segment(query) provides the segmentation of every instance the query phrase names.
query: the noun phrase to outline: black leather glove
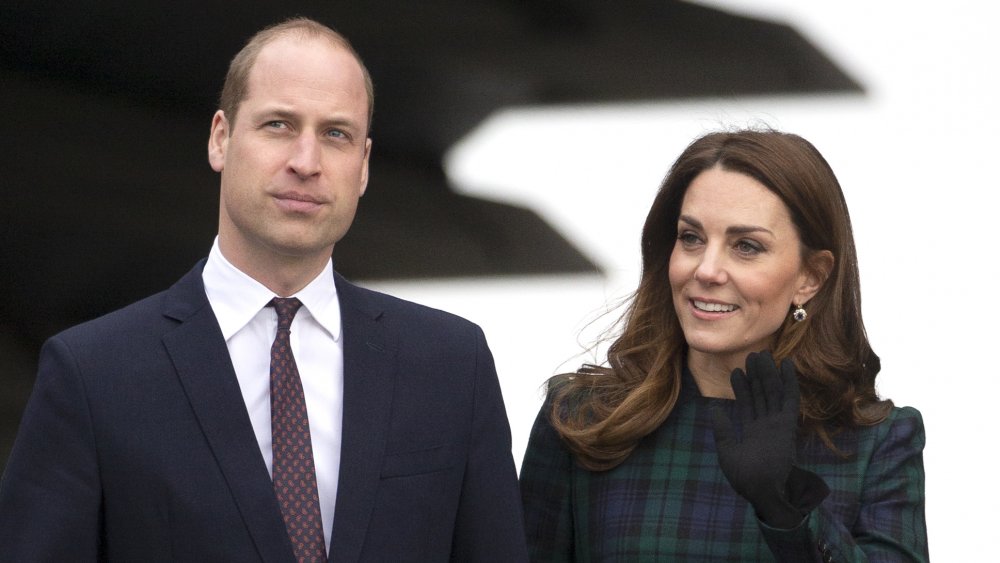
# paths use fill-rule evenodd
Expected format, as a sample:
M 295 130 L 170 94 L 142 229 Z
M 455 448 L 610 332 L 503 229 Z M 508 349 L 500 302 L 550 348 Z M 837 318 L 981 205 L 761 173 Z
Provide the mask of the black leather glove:
M 819 504 L 829 491 L 822 479 L 813 473 L 794 467 L 799 413 L 799 392 L 796 371 L 791 360 L 785 358 L 778 369 L 770 352 L 750 353 L 746 361 L 746 373 L 738 368 L 730 374 L 736 402 L 737 429 L 721 409 L 714 409 L 714 430 L 720 467 L 733 488 L 753 506 L 759 519 L 771 527 L 789 529 L 797 526 L 809 511 Z

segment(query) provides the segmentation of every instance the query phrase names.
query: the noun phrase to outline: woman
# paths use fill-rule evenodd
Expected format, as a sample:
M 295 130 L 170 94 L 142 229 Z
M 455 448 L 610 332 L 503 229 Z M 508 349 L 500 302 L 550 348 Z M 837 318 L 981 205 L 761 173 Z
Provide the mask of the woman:
M 530 548 L 534 561 L 927 561 L 922 453 L 925 432 L 919 412 L 879 398 L 874 388 L 880 362 L 868 343 L 861 316 L 859 274 L 848 212 L 840 186 L 827 162 L 809 142 L 797 136 L 768 130 L 712 133 L 694 141 L 671 168 L 652 205 L 642 233 L 643 275 L 604 366 L 584 365 L 577 373 L 554 376 L 548 383 L 548 397 L 534 425 L 520 474 Z

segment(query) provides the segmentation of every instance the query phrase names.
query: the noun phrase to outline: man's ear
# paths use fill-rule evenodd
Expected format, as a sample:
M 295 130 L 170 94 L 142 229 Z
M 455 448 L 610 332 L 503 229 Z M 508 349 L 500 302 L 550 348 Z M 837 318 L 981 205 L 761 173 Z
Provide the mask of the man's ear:
M 833 253 L 827 249 L 811 253 L 804 266 L 804 270 L 801 284 L 792 302 L 799 306 L 803 305 L 813 298 L 820 290 L 832 271 L 835 264 L 835 259 Z
M 210 134 L 208 145 L 208 159 L 211 166 L 216 172 L 221 172 L 224 168 L 226 154 L 230 132 L 229 129 L 230 125 L 227 118 L 222 110 L 217 110 L 212 119 Z
M 359 195 L 363 196 L 367 188 L 369 173 L 369 161 L 372 145 L 372 140 L 370 137 L 365 140 L 365 143 L 362 172 L 361 173 Z

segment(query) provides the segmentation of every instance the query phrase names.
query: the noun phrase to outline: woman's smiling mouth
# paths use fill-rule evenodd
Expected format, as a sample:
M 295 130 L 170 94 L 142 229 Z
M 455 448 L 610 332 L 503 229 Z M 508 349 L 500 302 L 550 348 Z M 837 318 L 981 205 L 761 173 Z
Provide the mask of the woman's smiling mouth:
M 732 304 L 714 303 L 692 299 L 691 301 L 695 309 L 700 311 L 714 313 L 725 313 L 735 311 L 738 307 Z

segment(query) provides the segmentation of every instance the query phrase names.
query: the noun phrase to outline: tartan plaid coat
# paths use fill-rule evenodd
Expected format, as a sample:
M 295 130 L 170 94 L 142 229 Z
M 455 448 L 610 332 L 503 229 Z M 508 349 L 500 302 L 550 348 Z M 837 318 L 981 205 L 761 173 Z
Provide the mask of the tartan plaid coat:
M 889 417 L 879 425 L 842 430 L 832 440 L 847 457 L 831 452 L 817 437 L 799 439 L 798 465 L 822 476 L 832 493 L 795 528 L 790 530 L 771 529 L 756 518 L 753 508 L 730 487 L 718 464 L 712 425 L 712 406 L 723 408 L 733 417 L 734 401 L 702 397 L 686 369 L 681 394 L 674 410 L 658 429 L 644 438 L 622 464 L 608 471 L 592 472 L 578 466 L 548 420 L 549 402 L 540 411 L 532 430 L 520 477 L 531 560 L 540 562 L 657 561 L 768 561 L 797 562 L 872 561 L 928 561 L 928 553 L 924 508 L 924 474 L 922 456 L 925 437 L 921 414 L 914 408 L 894 408 Z

